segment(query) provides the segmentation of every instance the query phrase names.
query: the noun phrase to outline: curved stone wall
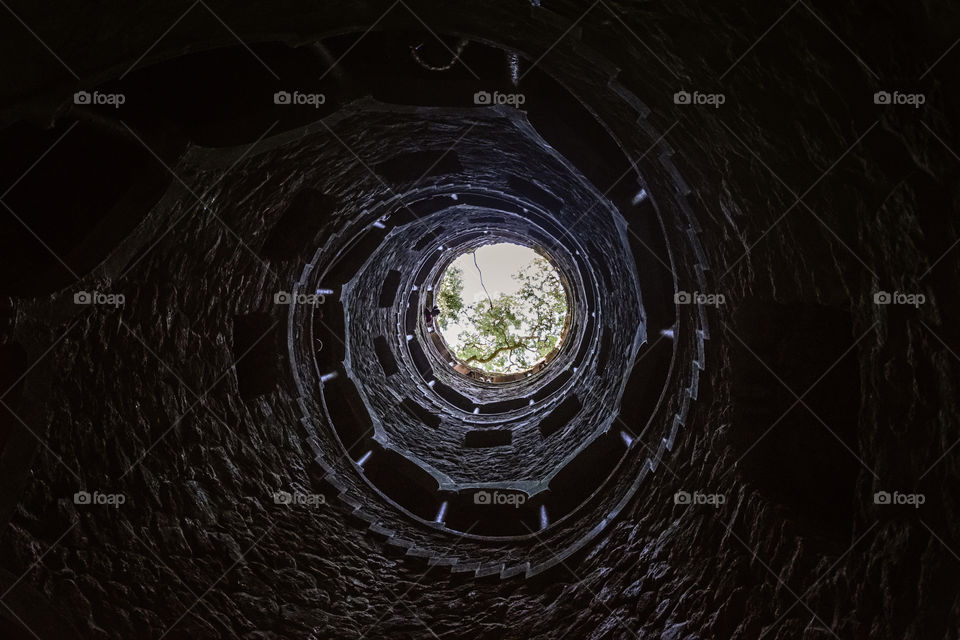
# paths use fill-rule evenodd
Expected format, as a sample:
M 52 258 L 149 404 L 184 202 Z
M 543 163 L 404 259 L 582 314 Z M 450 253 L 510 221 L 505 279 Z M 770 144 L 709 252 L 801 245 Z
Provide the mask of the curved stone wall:
M 147 2 L 139 6 L 9 7 L 7 81 L 0 90 L 5 186 L 0 322 L 0 522 L 0 625 L 8 637 L 411 638 L 949 638 L 956 626 L 957 469 L 956 334 L 948 318 L 957 300 L 956 156 L 955 9 L 933 5 L 913 7 L 595 3 L 356 4 L 172 7 Z M 548 250 L 568 279 L 576 304 L 569 345 L 536 376 L 500 385 L 467 379 L 446 368 L 419 319 L 415 299 L 459 246 L 514 234 Z M 121 108 L 76 103 L 77 91 L 125 95 Z M 517 509 L 475 502 L 480 491 L 524 497 Z M 276 92 L 323 93 L 323 104 L 283 105 Z M 476 104 L 483 91 L 525 96 L 521 106 Z M 925 96 L 922 107 L 883 101 L 884 92 Z M 460 64 L 443 67 L 463 41 Z

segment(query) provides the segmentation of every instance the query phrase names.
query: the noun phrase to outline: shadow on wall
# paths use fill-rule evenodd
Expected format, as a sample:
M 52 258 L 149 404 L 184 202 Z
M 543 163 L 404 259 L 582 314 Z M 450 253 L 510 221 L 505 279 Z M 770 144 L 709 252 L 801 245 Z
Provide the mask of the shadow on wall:
M 839 541 L 848 540 L 853 526 L 855 480 L 861 469 L 857 429 L 860 410 L 860 376 L 855 348 L 844 355 L 854 339 L 850 314 L 842 310 L 809 304 L 747 303 L 737 313 L 729 330 L 744 338 L 745 346 L 733 338 L 730 370 L 734 413 L 731 437 L 738 456 L 743 456 L 739 466 L 745 477 L 762 495 L 793 513 L 794 520 L 814 523 L 821 533 Z
M 5 266 L 0 273 L 0 293 L 21 297 L 40 297 L 68 287 L 96 266 L 147 214 L 173 179 L 148 151 L 134 139 L 121 137 L 113 131 L 89 122 L 63 122 L 46 131 L 23 123 L 0 132 L 0 146 L 6 150 L 0 162 L 0 188 L 6 190 L 0 210 L 0 252 Z

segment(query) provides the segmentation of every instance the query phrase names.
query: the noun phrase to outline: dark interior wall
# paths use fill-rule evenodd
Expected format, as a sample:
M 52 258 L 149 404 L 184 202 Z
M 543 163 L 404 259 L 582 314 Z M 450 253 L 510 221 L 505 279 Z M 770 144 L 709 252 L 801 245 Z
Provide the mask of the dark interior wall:
M 521 70 L 532 61 L 606 116 L 660 203 L 672 238 L 688 232 L 666 193 L 679 188 L 672 166 L 691 191 L 704 257 L 674 243 L 675 269 L 709 264 L 710 293 L 724 293 L 725 303 L 712 309 L 703 392 L 686 417 L 686 428 L 624 513 L 588 548 L 538 580 L 478 580 L 402 557 L 351 519 L 348 508 L 275 505 L 271 492 L 327 492 L 302 432 L 286 352 L 264 367 L 265 344 L 281 353 L 287 318 L 271 296 L 299 273 L 273 229 L 295 221 L 301 182 L 295 174 L 262 170 L 263 159 L 230 157 L 219 167 L 199 167 L 180 155 L 188 145 L 229 146 L 297 129 L 317 114 L 303 111 L 278 124 L 240 109 L 180 117 L 132 112 L 130 125 L 178 175 L 176 180 L 116 123 L 98 125 L 134 156 L 114 155 L 133 174 L 166 176 L 162 198 L 144 182 L 123 206 L 136 218 L 86 262 L 66 260 L 76 278 L 42 250 L 22 245 L 10 277 L 11 314 L 1 327 L 3 380 L 17 380 L 27 362 L 44 361 L 3 399 L 30 427 L 12 425 L 35 450 L 31 458 L 2 451 L 4 486 L 18 489 L 13 516 L 3 533 L 0 565 L 32 590 L 29 597 L 1 599 L 31 628 L 47 614 L 85 637 L 156 637 L 175 624 L 168 637 L 503 638 L 951 638 L 958 626 L 957 407 L 957 276 L 957 99 L 957 9 L 942 3 L 900 7 L 817 4 L 599 3 L 589 10 L 573 3 L 440 5 L 412 1 L 408 6 L 437 32 L 469 36 L 522 51 Z M 66 69 L 9 11 L 2 27 L 4 122 L 26 119 L 41 130 L 78 89 L 119 77 L 149 48 L 141 66 L 212 46 L 238 47 L 235 37 L 201 4 L 164 35 L 189 5 L 19 6 L 9 6 L 71 70 Z M 364 31 L 388 6 L 284 3 L 268 7 L 209 7 L 246 40 L 314 41 L 317 34 Z M 331 230 L 381 188 L 354 160 L 340 149 L 338 204 L 318 190 Z M 19 216 L 63 240 L 54 250 L 68 253 L 81 234 L 22 192 L 22 201 L 3 199 Z M 70 301 L 79 288 L 127 295 L 123 307 L 77 307 Z M 114 191 L 84 195 L 95 207 L 72 221 L 92 233 Z M 874 104 L 875 91 L 921 92 L 923 107 Z M 674 104 L 681 90 L 724 94 L 721 107 Z M 395 5 L 379 29 L 423 29 L 403 5 Z M 79 490 L 130 496 L 121 506 L 74 504 Z M 921 306 L 874 304 L 878 290 L 925 295 Z M 359 71 L 329 89 L 343 104 L 364 90 Z M 317 58 L 255 49 L 264 60 L 303 69 Z M 924 494 L 922 507 L 876 504 L 875 493 Z M 723 496 L 720 506 L 676 504 L 676 492 Z M 644 104 L 630 108 L 608 88 L 612 76 Z M 276 149 L 269 163 L 310 163 L 295 149 Z M 37 157 L 24 142 L 24 162 L 11 164 L 11 181 Z M 31 281 L 33 264 L 62 273 Z M 263 66 L 241 46 L 232 56 Z M 357 154 L 375 160 L 376 140 Z M 443 59 L 442 47 L 423 51 Z

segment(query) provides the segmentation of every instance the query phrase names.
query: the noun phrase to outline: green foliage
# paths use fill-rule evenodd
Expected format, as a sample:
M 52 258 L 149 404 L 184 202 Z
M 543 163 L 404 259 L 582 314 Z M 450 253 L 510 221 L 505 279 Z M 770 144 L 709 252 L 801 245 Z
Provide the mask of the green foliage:
M 567 302 L 563 287 L 553 267 L 544 259 L 539 257 L 512 276 L 521 286 L 515 294 L 502 294 L 466 306 L 462 300 L 462 273 L 455 269 L 447 270 L 437 298 L 442 313 L 438 322 L 443 330 L 453 321 L 466 328 L 461 337 L 462 345 L 452 347 L 455 356 L 464 364 L 489 372 L 504 373 L 519 372 L 530 368 L 552 351 L 559 343 L 567 315 Z
M 451 319 L 455 318 L 462 311 L 464 306 L 462 298 L 463 282 L 461 269 L 457 267 L 449 267 L 445 273 L 437 296 L 437 306 L 440 310 L 441 314 L 438 319 L 438 324 L 441 330 L 446 330 Z

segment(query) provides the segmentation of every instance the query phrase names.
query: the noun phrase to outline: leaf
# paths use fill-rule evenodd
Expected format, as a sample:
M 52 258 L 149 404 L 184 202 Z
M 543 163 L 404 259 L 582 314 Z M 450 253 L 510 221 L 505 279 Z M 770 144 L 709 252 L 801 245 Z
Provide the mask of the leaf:
M 538 257 L 511 276 L 520 284 L 520 289 L 512 295 L 503 294 L 465 306 L 462 299 L 463 282 L 461 270 L 449 267 L 443 278 L 437 298 L 441 314 L 439 321 L 440 329 L 446 329 L 452 321 L 467 328 L 461 336 L 461 344 L 453 353 L 462 363 L 492 373 L 512 373 L 529 369 L 558 346 L 566 320 L 568 308 L 564 288 L 553 266 L 542 257 Z

